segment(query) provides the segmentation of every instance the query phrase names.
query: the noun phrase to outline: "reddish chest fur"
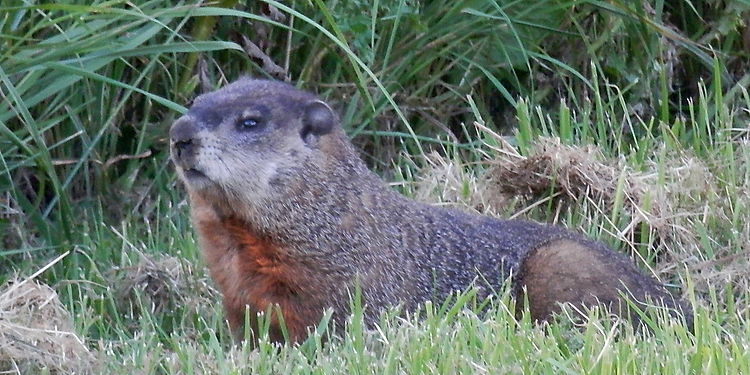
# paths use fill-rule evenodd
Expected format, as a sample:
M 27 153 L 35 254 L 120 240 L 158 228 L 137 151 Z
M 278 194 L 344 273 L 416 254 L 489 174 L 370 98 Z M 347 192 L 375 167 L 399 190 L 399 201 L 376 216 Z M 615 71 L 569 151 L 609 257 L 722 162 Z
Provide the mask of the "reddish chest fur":
M 298 341 L 306 337 L 306 327 L 316 325 L 322 316 L 322 306 L 309 291 L 312 283 L 308 270 L 304 269 L 300 263 L 290 257 L 274 239 L 255 234 L 244 221 L 232 218 L 222 219 L 212 215 L 201 215 L 201 211 L 193 206 L 194 221 L 201 236 L 201 246 L 212 277 L 223 294 L 223 305 L 233 333 L 238 337 L 243 337 L 246 307 L 249 308 L 249 320 L 252 331 L 257 328 L 256 313 L 271 311 L 269 334 L 272 340 L 279 341 L 283 339 L 279 310 L 291 341 Z

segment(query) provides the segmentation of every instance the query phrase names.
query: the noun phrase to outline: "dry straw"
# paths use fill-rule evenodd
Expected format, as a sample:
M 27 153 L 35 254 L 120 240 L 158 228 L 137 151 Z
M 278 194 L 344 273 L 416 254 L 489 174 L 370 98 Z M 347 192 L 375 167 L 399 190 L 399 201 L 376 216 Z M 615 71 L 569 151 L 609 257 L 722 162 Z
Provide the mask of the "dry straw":
M 83 341 L 74 331 L 71 316 L 61 303 L 57 294 L 51 287 L 32 279 L 14 279 L 6 284 L 0 293 L 0 369 L 12 373 L 35 373 L 46 370 L 52 373 L 84 373 L 93 360 L 93 356 Z

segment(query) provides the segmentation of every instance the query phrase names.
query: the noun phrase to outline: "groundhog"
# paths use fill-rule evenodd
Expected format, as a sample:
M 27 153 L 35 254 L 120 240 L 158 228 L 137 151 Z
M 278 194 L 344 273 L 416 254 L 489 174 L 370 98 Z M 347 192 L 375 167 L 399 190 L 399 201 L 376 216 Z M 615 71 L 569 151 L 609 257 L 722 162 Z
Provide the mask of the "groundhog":
M 299 342 L 307 337 L 309 327 L 317 326 L 328 308 L 332 310 L 335 327 L 340 327 L 350 311 L 351 299 L 356 287 L 365 307 L 365 323 L 373 324 L 383 308 L 400 305 L 403 311 L 412 311 L 425 301 L 443 302 L 453 294 L 475 286 L 480 298 L 491 296 L 509 278 L 518 301 L 527 301 L 531 317 L 542 322 L 560 310 L 562 302 L 586 307 L 601 303 L 626 316 L 624 309 L 633 304 L 641 308 L 651 301 L 692 318 L 690 310 L 655 281 L 641 273 L 628 258 L 578 234 L 559 227 L 524 221 L 499 219 L 421 203 L 399 195 L 366 167 L 341 127 L 334 110 L 315 96 L 282 82 L 243 78 L 217 91 L 197 97 L 188 112 L 173 124 L 170 131 L 172 159 L 189 195 L 192 219 L 209 272 L 223 295 L 223 306 L 233 334 L 242 338 L 246 329 L 253 331 L 258 313 L 269 313 L 271 340 Z M 626 304 L 622 296 L 628 296 L 632 304 Z M 246 317 L 252 326 L 245 327 Z

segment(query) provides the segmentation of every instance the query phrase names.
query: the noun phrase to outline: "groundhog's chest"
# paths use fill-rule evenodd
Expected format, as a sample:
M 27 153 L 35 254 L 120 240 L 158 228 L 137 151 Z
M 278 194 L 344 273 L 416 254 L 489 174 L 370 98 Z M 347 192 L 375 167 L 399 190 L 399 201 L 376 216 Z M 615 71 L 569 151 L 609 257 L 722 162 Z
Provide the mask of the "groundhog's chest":
M 317 296 L 310 293 L 320 281 L 310 278 L 310 271 L 299 260 L 292 257 L 275 238 L 259 235 L 251 230 L 247 224 L 240 219 L 215 219 L 209 222 L 204 221 L 197 226 L 201 235 L 202 249 L 212 277 L 223 294 L 224 305 L 228 312 L 230 324 L 239 327 L 244 320 L 245 309 L 251 314 L 271 311 L 272 334 L 280 332 L 278 315 L 272 311 L 277 308 L 282 312 L 285 325 L 290 337 L 305 335 L 305 327 L 317 324 L 321 317 L 323 301 L 319 301 Z

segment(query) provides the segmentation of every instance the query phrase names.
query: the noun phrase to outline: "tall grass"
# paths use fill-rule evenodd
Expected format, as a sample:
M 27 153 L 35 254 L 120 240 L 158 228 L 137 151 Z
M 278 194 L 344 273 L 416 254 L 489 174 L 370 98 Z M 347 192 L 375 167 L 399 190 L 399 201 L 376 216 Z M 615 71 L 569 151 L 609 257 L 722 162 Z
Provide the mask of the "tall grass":
M 584 114 L 591 111 L 599 141 L 623 130 L 619 120 L 642 108 L 658 110 L 658 120 L 668 124 L 689 112 L 686 97 L 673 86 L 697 91 L 697 80 L 677 71 L 684 68 L 712 82 L 714 92 L 727 92 L 735 100 L 748 76 L 732 77 L 727 68 L 743 55 L 737 49 L 739 30 L 731 28 L 742 19 L 732 12 L 718 14 L 722 28 L 697 27 L 701 14 L 714 15 L 713 7 L 697 8 L 690 2 L 668 5 L 660 1 L 650 4 L 549 1 L 529 3 L 465 0 L 422 3 L 404 0 L 376 2 L 317 2 L 287 5 L 271 1 L 234 9 L 187 3 L 176 6 L 161 1 L 49 4 L 5 3 L 0 26 L 4 40 L 0 78 L 5 99 L 0 110 L 0 131 L 4 133 L 2 186 L 44 242 L 53 245 L 72 242 L 73 203 L 106 193 L 129 192 L 141 175 L 151 174 L 142 159 L 163 159 L 165 129 L 198 85 L 193 67 L 198 56 L 206 62 L 201 72 L 213 81 L 245 74 L 266 74 L 243 51 L 238 33 L 256 41 L 272 59 L 289 68 L 286 75 L 304 86 L 330 97 L 338 106 L 349 131 L 375 160 L 392 159 L 403 146 L 408 153 L 423 153 L 422 143 L 433 144 L 438 134 L 460 143 L 475 137 L 460 125 L 472 121 L 464 99 L 469 94 L 486 123 L 506 130 L 518 97 L 531 97 L 532 103 L 554 108 L 560 101 Z M 700 42 L 703 35 L 723 38 L 722 49 L 712 59 L 710 46 Z M 617 86 L 624 92 L 609 95 L 623 103 L 602 103 L 600 94 Z M 647 129 L 628 121 L 626 130 L 636 136 Z M 605 115 L 605 106 L 619 116 L 600 121 Z M 282 16 L 269 17 L 269 7 Z M 584 126 L 583 138 L 588 137 L 589 126 Z M 685 36 L 678 27 L 695 34 Z

